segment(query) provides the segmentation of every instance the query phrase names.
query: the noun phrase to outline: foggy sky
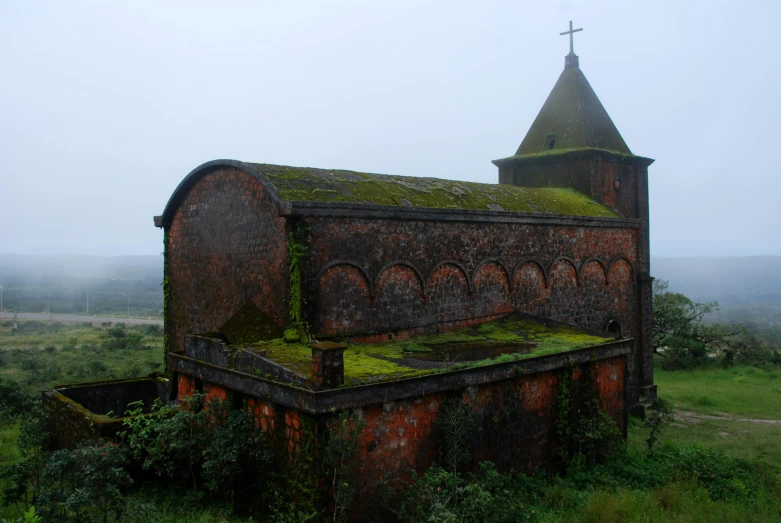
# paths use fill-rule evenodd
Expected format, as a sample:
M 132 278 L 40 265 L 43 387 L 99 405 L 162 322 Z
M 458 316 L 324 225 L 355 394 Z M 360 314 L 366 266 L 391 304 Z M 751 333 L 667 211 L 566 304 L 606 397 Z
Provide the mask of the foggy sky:
M 162 232 L 152 222 L 184 175 L 202 163 L 217 158 L 497 183 L 497 169 L 489 161 L 513 155 L 563 68 L 569 41 L 560 35 L 571 20 L 585 31 L 575 34 L 575 49 L 585 74 L 633 153 L 657 159 L 650 169 L 652 254 L 669 256 L 781 254 L 781 168 L 778 163 L 781 77 L 778 38 L 781 2 L 650 2 L 332 1 L 326 2 L 66 1 L 0 0 L 0 253 L 156 254 L 162 251 Z

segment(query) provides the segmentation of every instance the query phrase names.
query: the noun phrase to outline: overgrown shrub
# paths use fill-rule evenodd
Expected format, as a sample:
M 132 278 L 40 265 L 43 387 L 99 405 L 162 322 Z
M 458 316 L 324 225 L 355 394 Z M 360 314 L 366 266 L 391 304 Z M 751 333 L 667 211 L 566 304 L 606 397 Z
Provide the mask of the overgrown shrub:
M 124 449 L 113 442 L 98 442 L 91 445 L 80 447 L 74 450 L 59 450 L 52 453 L 43 468 L 41 491 L 37 501 L 42 516 L 47 520 L 80 522 L 85 521 L 122 521 L 132 508 L 131 499 L 125 495 L 132 480 L 124 468 L 126 457 Z
M 658 397 L 653 400 L 648 408 L 648 412 L 643 424 L 646 428 L 650 429 L 649 436 L 645 441 L 650 451 L 656 442 L 660 431 L 663 427 L 674 420 L 672 407 L 668 402 Z
M 440 453 L 441 464 L 455 474 L 459 466 L 471 458 L 471 450 L 470 446 L 475 424 L 475 415 L 473 409 L 462 398 L 449 398 L 443 403 L 436 420 L 437 425 L 441 432 Z
M 595 387 L 594 373 L 595 367 L 584 372 L 580 387 L 580 406 L 574 401 L 571 369 L 567 369 L 560 374 L 557 388 L 556 439 L 556 451 L 560 468 L 564 470 L 581 468 L 587 465 L 593 465 L 600 459 L 608 457 L 619 449 L 623 441 L 621 431 L 609 414 L 602 409 L 599 395 Z
M 699 507 L 719 505 L 723 507 L 750 506 L 765 498 L 781 502 L 781 487 L 779 471 L 767 465 L 730 457 L 701 445 L 667 443 L 646 452 L 630 451 L 618 452 L 602 463 L 569 470 L 566 477 L 552 477 L 500 474 L 490 462 L 481 463 L 479 472 L 472 475 L 454 474 L 435 466 L 418 478 L 405 492 L 397 514 L 402 521 L 525 521 L 534 518 L 538 512 L 546 512 L 551 520 L 560 521 L 562 517 L 584 521 L 627 521 L 626 504 L 633 503 L 634 498 L 642 499 L 648 506 L 636 507 L 637 515 L 643 515 L 642 521 L 664 509 L 664 503 L 675 503 L 676 493 L 685 487 Z M 627 496 L 635 497 L 622 501 Z
M 404 494 L 398 515 L 401 520 L 414 522 L 445 521 L 459 522 L 464 521 L 487 522 L 513 522 L 525 520 L 531 515 L 531 510 L 521 499 L 523 488 L 522 484 L 515 485 L 511 476 L 498 473 L 492 462 L 481 462 L 478 474 L 465 476 L 436 466 L 432 467 L 416 481 Z
M 41 518 L 36 512 L 34 505 L 27 510 L 23 512 L 21 516 L 13 520 L 9 520 L 4 518 L 2 519 L 2 523 L 41 523 Z
M 17 444 L 20 457 L 19 461 L 0 470 L 0 478 L 3 488 L 0 492 L 0 500 L 3 505 L 16 505 L 20 512 L 26 511 L 36 504 L 42 489 L 42 480 L 43 470 L 48 459 L 49 443 L 48 434 L 46 430 L 46 421 L 42 416 L 39 409 L 30 406 L 20 417 L 20 426 Z
M 198 395 L 182 401 L 182 407 L 164 406 L 158 401 L 153 405 L 150 413 L 145 416 L 143 402 L 130 403 L 126 412 L 125 431 L 121 434 L 127 442 L 134 458 L 140 461 L 144 469 L 154 471 L 157 475 L 187 481 L 195 491 L 205 490 L 215 499 L 240 505 L 263 487 L 263 467 L 271 458 L 271 452 L 262 433 L 247 412 L 230 408 L 227 401 L 215 400 L 204 403 L 204 396 Z
M 324 461 L 333 498 L 333 513 L 332 518 L 334 522 L 344 518 L 357 490 L 359 479 L 357 475 L 358 453 L 360 442 L 360 435 L 366 424 L 364 420 L 353 415 L 348 411 L 341 411 L 331 422 L 328 426 L 328 438 L 324 450 Z
M 19 385 L 8 380 L 0 378 L 0 423 L 16 418 L 21 415 L 30 413 L 36 403 L 36 399 L 31 395 L 23 391 Z
M 136 350 L 145 348 L 143 344 L 143 334 L 135 330 L 128 331 L 123 323 L 119 323 L 105 330 L 107 338 L 102 344 L 102 347 L 107 350 Z

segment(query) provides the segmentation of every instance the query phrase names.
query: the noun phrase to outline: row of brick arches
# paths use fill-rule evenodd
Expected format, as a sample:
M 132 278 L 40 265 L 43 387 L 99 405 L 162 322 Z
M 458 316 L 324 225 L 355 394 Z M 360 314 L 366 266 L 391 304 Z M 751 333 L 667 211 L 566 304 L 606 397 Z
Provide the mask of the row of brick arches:
M 487 260 L 476 265 L 472 271 L 467 271 L 463 264 L 449 260 L 438 263 L 424 273 L 408 262 L 395 262 L 382 267 L 373 279 L 357 264 L 341 260 L 326 265 L 318 274 L 319 330 L 330 334 L 380 331 L 394 326 L 408 328 L 487 317 L 517 311 L 548 317 L 596 329 L 603 329 L 609 319 L 616 318 L 623 324 L 631 317 L 634 304 L 630 298 L 634 284 L 634 273 L 631 263 L 624 258 L 616 258 L 607 263 L 592 258 L 578 264 L 567 258 L 558 258 L 547 265 L 535 260 L 524 260 L 509 268 L 497 260 Z

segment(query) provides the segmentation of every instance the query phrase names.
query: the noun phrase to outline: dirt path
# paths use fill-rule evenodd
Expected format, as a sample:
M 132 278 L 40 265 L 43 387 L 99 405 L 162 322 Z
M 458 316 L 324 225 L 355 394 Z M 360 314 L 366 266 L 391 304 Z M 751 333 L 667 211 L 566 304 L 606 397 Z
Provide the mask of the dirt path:
M 150 317 L 125 317 L 116 315 L 114 316 L 94 316 L 36 313 L 8 313 L 0 312 L 0 319 L 11 320 L 15 319 L 20 321 L 25 320 L 50 321 L 71 322 L 110 322 L 114 323 L 119 322 L 129 324 L 148 324 L 163 325 L 163 321 L 159 319 L 153 319 Z
M 728 413 L 717 412 L 715 415 L 710 415 L 678 409 L 673 411 L 675 420 L 679 426 L 686 426 L 680 423 L 692 424 L 696 424 L 706 420 L 711 421 L 735 421 L 769 425 L 776 425 L 781 426 L 781 420 L 756 419 L 739 417 Z

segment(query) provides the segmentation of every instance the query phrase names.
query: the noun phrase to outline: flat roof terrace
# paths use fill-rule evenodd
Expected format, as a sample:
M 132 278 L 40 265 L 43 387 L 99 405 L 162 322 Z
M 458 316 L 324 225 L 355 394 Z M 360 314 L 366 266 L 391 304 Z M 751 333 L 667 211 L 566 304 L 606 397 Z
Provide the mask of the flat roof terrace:
M 606 344 L 616 340 L 611 334 L 589 332 L 566 324 L 522 314 L 511 314 L 501 319 L 447 333 L 374 343 L 353 343 L 343 347 L 343 386 L 348 387 L 384 382 L 500 363 L 507 363 Z M 226 353 L 215 360 L 214 348 L 197 350 L 191 345 L 185 351 L 185 355 L 194 359 L 307 388 L 312 388 L 313 351 L 312 344 L 297 342 L 290 343 L 281 338 L 252 344 L 234 345 L 223 343 L 216 350 Z
M 607 333 L 595 333 L 554 321 L 521 314 L 511 314 L 499 320 L 442 334 L 376 343 L 287 343 L 282 339 L 232 346 L 218 333 L 185 336 L 185 352 L 167 354 L 169 372 L 173 372 L 175 382 L 183 376 L 195 377 L 197 383 L 209 384 L 311 414 L 326 414 L 335 409 L 353 408 L 374 403 L 408 399 L 439 392 L 473 386 L 480 386 L 581 365 L 628 356 L 634 341 L 630 339 L 618 339 Z M 334 380 L 324 375 L 338 367 L 340 380 Z M 339 356 L 328 362 L 328 353 Z

